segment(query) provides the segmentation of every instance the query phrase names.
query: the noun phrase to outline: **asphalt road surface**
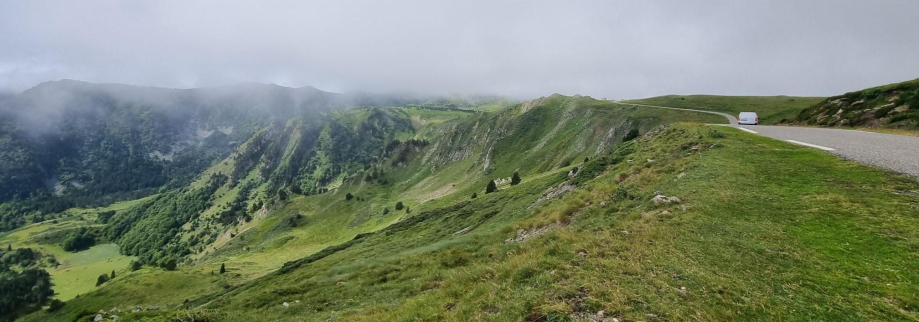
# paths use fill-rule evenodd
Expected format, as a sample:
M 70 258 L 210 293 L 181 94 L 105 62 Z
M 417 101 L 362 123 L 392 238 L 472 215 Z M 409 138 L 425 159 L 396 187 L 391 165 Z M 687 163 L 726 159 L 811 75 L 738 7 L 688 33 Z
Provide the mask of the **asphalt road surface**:
M 731 126 L 753 133 L 799 145 L 822 150 L 859 163 L 887 169 L 919 179 L 919 137 L 908 136 L 842 129 L 826 128 L 795 127 L 791 126 L 738 125 L 736 117 L 725 113 L 677 108 L 643 105 L 638 106 L 693 111 L 720 115 L 724 116 L 731 122 Z

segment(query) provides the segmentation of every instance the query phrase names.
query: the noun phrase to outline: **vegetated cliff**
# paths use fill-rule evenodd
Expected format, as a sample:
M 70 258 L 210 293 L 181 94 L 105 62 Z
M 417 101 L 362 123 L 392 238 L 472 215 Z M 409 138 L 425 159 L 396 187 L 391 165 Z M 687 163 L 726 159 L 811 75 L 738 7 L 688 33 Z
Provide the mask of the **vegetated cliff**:
M 891 128 L 913 130 L 919 129 L 919 79 L 910 81 L 871 88 L 828 98 L 812 107 L 803 110 L 794 118 L 787 120 L 786 123 L 806 125 L 863 127 L 876 128 Z

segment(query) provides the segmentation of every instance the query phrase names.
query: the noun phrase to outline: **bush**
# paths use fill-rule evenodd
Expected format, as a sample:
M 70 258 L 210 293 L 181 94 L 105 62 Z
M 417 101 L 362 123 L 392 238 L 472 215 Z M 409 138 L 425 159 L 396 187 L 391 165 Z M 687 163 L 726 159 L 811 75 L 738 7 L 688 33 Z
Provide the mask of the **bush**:
M 70 251 L 75 252 L 87 249 L 95 245 L 95 237 L 87 231 L 86 227 L 82 227 L 65 239 L 62 244 L 62 248 L 66 251 Z
M 494 180 L 490 180 L 486 188 L 486 194 L 489 193 L 495 192 L 498 190 Z
M 345 197 L 347 201 L 353 200 L 354 196 L 351 192 L 347 193 Z
M 53 299 L 50 303 L 50 305 L 48 309 L 47 308 L 48 312 L 54 312 L 58 310 L 64 306 L 64 302 L 60 300 L 56 299 Z
M 172 271 L 176 269 L 177 267 L 177 260 L 174 258 L 169 258 L 163 259 L 160 264 L 161 267 L 168 271 Z
M 286 190 L 282 188 L 283 189 L 279 189 L 277 193 L 279 200 L 285 200 L 288 198 L 288 194 Z
M 397 202 L 395 206 L 395 210 L 397 210 L 398 211 L 403 209 L 404 207 L 403 203 L 400 201 L 398 202 Z
M 143 264 L 141 262 L 137 261 L 131 261 L 129 264 L 129 270 L 132 271 L 136 271 L 142 268 Z
M 724 136 L 724 134 L 716 129 L 710 128 L 708 131 L 708 136 L 712 138 L 723 138 Z
M 623 139 L 623 142 L 625 142 L 633 140 L 639 136 L 639 134 L 640 134 L 638 129 L 633 129 L 629 131 Z
M 101 274 L 97 279 L 97 281 L 95 285 L 97 287 L 105 283 L 109 280 L 109 276 L 106 274 Z
M 476 199 L 477 197 L 477 193 L 473 193 L 471 196 L 471 199 Z
M 521 179 L 518 173 L 518 172 L 515 171 L 512 177 L 511 181 L 511 185 L 516 185 L 520 183 L 521 181 Z

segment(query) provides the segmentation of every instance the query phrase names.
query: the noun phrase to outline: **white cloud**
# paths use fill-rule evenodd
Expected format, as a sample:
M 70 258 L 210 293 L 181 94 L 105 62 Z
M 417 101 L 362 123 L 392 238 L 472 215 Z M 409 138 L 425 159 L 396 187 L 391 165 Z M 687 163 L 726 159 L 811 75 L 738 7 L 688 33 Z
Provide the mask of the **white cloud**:
M 912 15 L 919 11 L 919 1 L 791 1 L 759 1 L 317 1 L 198 2 L 46 1 L 0 2 L 0 87 L 21 90 L 41 82 L 63 78 L 171 87 L 211 86 L 245 81 L 272 82 L 290 86 L 310 85 L 329 90 L 409 91 L 435 93 L 478 92 L 534 97 L 556 92 L 622 98 L 678 93 L 827 95 L 919 77 L 919 26 Z

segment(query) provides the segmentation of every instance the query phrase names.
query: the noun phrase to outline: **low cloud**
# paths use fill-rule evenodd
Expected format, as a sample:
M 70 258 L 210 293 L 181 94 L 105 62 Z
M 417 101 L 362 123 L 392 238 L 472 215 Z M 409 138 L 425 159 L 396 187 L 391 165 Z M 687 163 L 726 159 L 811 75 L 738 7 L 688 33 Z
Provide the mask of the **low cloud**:
M 41 82 L 65 78 L 179 88 L 213 86 L 252 81 L 296 87 L 309 85 L 332 91 L 403 91 L 431 94 L 480 93 L 529 98 L 555 93 L 588 95 L 612 98 L 631 98 L 667 94 L 832 95 L 869 86 L 919 78 L 919 29 L 913 16 L 919 11 L 919 1 L 817 1 L 476 1 L 341 1 L 295 2 L 158 1 L 150 2 L 97 1 L 79 2 L 43 1 L 0 2 L 0 89 L 21 91 Z

